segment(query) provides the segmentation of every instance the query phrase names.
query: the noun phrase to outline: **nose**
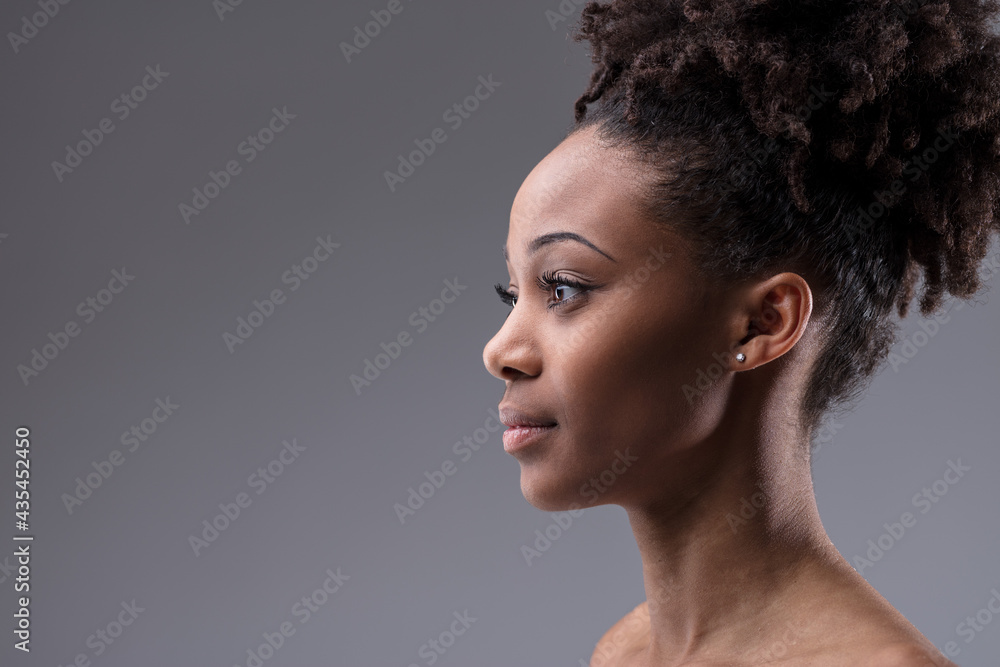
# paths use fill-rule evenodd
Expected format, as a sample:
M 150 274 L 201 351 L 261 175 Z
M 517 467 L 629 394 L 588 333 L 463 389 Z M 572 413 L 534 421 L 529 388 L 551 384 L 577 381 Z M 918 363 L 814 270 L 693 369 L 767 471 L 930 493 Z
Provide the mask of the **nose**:
M 501 328 L 484 347 L 483 356 L 484 365 L 493 376 L 503 380 L 512 380 L 522 375 L 534 376 L 539 374 L 541 369 L 541 356 L 528 322 L 517 314 L 516 307 L 508 316 Z

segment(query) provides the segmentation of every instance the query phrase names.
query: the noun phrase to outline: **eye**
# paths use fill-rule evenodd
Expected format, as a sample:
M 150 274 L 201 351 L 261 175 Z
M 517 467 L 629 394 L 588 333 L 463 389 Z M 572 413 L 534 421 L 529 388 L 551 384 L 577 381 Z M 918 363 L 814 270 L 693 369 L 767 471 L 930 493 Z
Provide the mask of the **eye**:
M 536 284 L 543 292 L 556 294 L 565 293 L 566 288 L 578 290 L 582 293 L 588 290 L 590 286 L 568 277 L 559 275 L 554 275 L 549 272 L 543 272 L 542 276 L 536 279 Z M 494 287 L 501 300 L 512 308 L 516 305 L 518 296 L 503 287 L 501 283 L 496 283 Z M 567 297 L 558 298 L 547 306 L 551 309 L 560 306 L 582 295 L 580 294 L 573 294 Z
M 545 271 L 540 278 L 536 279 L 536 284 L 545 292 L 553 291 L 557 293 L 562 289 L 567 287 L 573 289 L 580 290 L 579 294 L 560 299 L 550 304 L 548 308 L 553 308 L 558 307 L 579 297 L 588 290 L 590 286 L 568 277 L 550 273 L 551 272 Z

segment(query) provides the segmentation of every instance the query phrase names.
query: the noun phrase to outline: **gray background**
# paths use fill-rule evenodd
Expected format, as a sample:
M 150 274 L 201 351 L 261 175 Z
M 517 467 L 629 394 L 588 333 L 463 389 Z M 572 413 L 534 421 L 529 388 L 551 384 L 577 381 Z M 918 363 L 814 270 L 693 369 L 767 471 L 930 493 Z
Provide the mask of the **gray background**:
M 3 44 L 3 210 L 0 243 L 3 317 L 0 432 L 6 449 L 0 483 L 0 555 L 13 552 L 13 429 L 26 424 L 32 429 L 32 652 L 12 649 L 13 577 L 0 569 L 3 664 L 68 665 L 81 653 L 95 665 L 246 665 L 247 653 L 288 620 L 296 630 L 264 665 L 427 665 L 419 649 L 465 610 L 476 620 L 436 665 L 580 665 L 607 627 L 644 598 L 638 553 L 623 510 L 609 506 L 588 510 L 528 566 L 519 549 L 554 521 L 520 496 L 518 463 L 503 451 L 499 430 L 465 462 L 451 447 L 483 426 L 504 389 L 482 366 L 482 350 L 506 313 L 491 285 L 509 279 L 500 252 L 514 195 L 525 175 L 561 138 L 591 69 L 585 46 L 567 40 L 568 21 L 549 24 L 558 2 L 410 2 L 349 64 L 339 48 L 387 2 L 243 2 L 220 19 L 210 0 L 168 2 L 69 2 L 17 52 Z M 815 479 L 823 522 L 840 551 L 852 560 L 907 510 L 919 521 L 864 575 L 937 646 L 956 640 L 960 665 L 994 665 L 1000 650 L 1000 617 L 966 643 L 956 626 L 985 606 L 1000 578 L 997 378 L 1000 307 L 984 293 L 952 316 L 903 366 L 883 370 L 858 410 L 829 424 L 816 458 Z M 222 336 L 276 287 L 287 300 L 231 354 Z M 392 193 L 382 175 L 440 126 L 449 138 Z M 233 158 L 243 171 L 186 225 L 177 208 Z M 15 370 L 71 320 L 82 330 L 27 386 Z M 106 116 L 116 128 L 60 183 L 51 165 Z M 402 525 L 393 508 L 448 458 L 458 470 Z M 348 380 L 403 330 L 414 340 L 359 396 Z M 252 163 L 237 154 L 239 142 L 266 125 L 275 106 L 297 116 Z M 196 557 L 188 540 L 242 491 L 253 502 Z M 924 515 L 910 500 L 958 458 L 972 470 Z M 125 461 L 70 514 L 62 498 L 117 448 Z M 312 252 L 320 234 L 342 245 L 294 292 L 281 275 Z M 109 108 L 156 64 L 169 74 L 124 121 Z M 247 479 L 293 438 L 306 449 L 258 495 Z M 350 578 L 304 624 L 292 607 L 339 567 Z M 100 656 L 86 641 L 133 599 L 144 610 Z M 467 288 L 420 334 L 407 319 L 455 278 Z M 180 405 L 134 453 L 122 445 L 120 435 L 152 415 L 157 398 Z M 490 73 L 501 84 L 457 130 L 442 121 L 445 109 L 465 100 Z M 136 278 L 90 323 L 76 305 L 99 292 L 122 266 Z M 6 35 L 39 9 L 35 2 L 15 0 L 0 8 L 0 28 Z M 910 317 L 903 332 L 918 332 L 919 318 Z

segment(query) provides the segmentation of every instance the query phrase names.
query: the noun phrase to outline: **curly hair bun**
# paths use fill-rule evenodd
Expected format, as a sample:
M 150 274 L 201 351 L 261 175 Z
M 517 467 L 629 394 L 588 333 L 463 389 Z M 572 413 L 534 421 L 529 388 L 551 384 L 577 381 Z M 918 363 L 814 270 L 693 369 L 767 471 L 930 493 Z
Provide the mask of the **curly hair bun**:
M 820 379 L 804 402 L 812 420 L 833 402 L 851 396 L 873 373 L 893 342 L 890 311 L 905 317 L 922 273 L 921 313 L 927 317 L 941 306 L 945 292 L 967 299 L 981 288 L 979 265 L 989 250 L 992 232 L 1000 232 L 1000 37 L 994 32 L 1000 3 L 991 0 L 616 0 L 606 4 L 587 2 L 572 39 L 591 42 L 594 68 L 587 90 L 575 101 L 575 129 L 598 124 L 602 136 L 652 159 L 659 180 L 651 186 L 647 209 L 660 220 L 682 221 L 695 240 L 706 275 L 743 278 L 774 267 L 805 267 L 822 308 L 831 303 L 830 340 L 815 371 Z M 668 215 L 679 202 L 686 215 Z

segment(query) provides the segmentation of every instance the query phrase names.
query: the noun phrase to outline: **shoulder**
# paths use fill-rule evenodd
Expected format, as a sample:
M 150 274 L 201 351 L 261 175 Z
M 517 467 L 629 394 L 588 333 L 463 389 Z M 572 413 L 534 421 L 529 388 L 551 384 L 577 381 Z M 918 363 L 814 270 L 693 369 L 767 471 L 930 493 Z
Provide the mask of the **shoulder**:
M 591 667 L 597 667 L 614 664 L 613 660 L 617 661 L 624 653 L 633 651 L 641 647 L 643 639 L 648 639 L 649 625 L 649 617 L 647 601 L 643 601 L 620 619 L 606 631 L 596 644 L 590 662 Z
M 871 654 L 867 660 L 863 663 L 864 667 L 958 667 L 955 663 L 949 660 L 935 648 L 927 648 L 917 643 L 903 642 L 896 642 L 882 647 Z
M 960 667 L 947 658 L 924 638 L 889 627 L 876 631 L 869 626 L 862 634 L 843 635 L 831 641 L 829 631 L 825 631 L 823 640 L 816 638 L 815 644 L 810 648 L 805 647 L 812 642 L 804 641 L 797 655 L 788 657 L 788 664 L 800 664 L 803 658 L 808 657 L 823 664 L 832 658 L 839 665 L 846 656 L 850 656 L 851 664 L 861 667 Z M 590 667 L 609 667 L 616 664 L 625 657 L 641 652 L 649 641 L 649 615 L 647 602 L 643 601 L 609 628 L 596 644 L 590 660 Z M 839 626 L 839 622 L 828 629 Z

